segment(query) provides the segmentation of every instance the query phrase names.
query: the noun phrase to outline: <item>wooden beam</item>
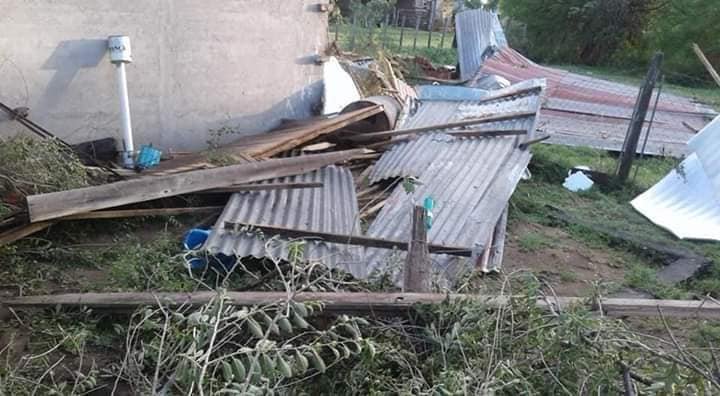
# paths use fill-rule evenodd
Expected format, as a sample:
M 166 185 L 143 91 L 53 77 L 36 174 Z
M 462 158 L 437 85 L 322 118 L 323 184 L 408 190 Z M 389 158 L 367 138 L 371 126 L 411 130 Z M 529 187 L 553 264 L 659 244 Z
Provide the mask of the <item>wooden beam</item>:
M 248 154 L 254 157 L 270 157 L 292 149 L 317 138 L 323 136 L 380 113 L 384 111 L 383 106 L 379 105 L 374 105 L 368 107 L 359 109 L 324 121 L 306 126 L 294 131 L 283 131 L 282 138 L 272 142 L 266 143 L 258 147 L 248 149 Z M 269 132 L 262 138 L 272 137 L 273 132 Z M 243 141 L 240 142 L 242 146 Z
M 59 220 L 72 220 L 101 219 L 126 218 L 135 217 L 166 216 L 170 216 L 210 212 L 220 212 L 225 206 L 209 206 L 207 207 L 195 207 L 173 208 L 161 208 L 139 209 L 109 210 L 77 214 L 64 217 Z
M 355 312 L 368 313 L 389 313 L 400 314 L 413 309 L 418 304 L 438 304 L 448 301 L 473 300 L 493 308 L 505 306 L 511 301 L 511 296 L 496 296 L 468 294 L 398 293 L 365 293 L 361 292 L 335 293 L 313 293 L 309 292 L 293 295 L 293 301 L 304 302 L 315 301 L 324 303 L 325 311 L 333 313 Z M 213 291 L 188 293 L 158 293 L 146 292 L 55 294 L 9 298 L 1 301 L 3 305 L 16 309 L 69 307 L 76 308 L 87 307 L 98 310 L 133 311 L 139 307 L 148 306 L 156 306 L 158 301 L 168 306 L 201 306 L 219 295 Z M 605 298 L 598 300 L 575 297 L 557 297 L 545 299 L 540 298 L 535 302 L 543 308 L 566 309 L 575 305 L 583 305 L 597 311 L 601 306 L 604 315 L 615 317 L 657 317 L 660 311 L 667 317 L 706 319 L 720 319 L 720 302 L 713 300 L 666 300 Z M 287 300 L 288 296 L 286 292 L 228 292 L 223 295 L 233 304 L 244 306 L 266 305 Z
M 414 128 L 378 132 L 362 134 L 347 137 L 348 140 L 359 142 L 368 141 L 423 132 L 443 130 L 480 124 L 485 123 L 502 121 L 517 118 L 535 116 L 535 111 L 524 111 L 498 114 L 493 114 L 486 116 L 477 118 L 454 122 Z
M 704 54 L 699 46 L 693 42 L 692 47 L 695 53 L 699 59 L 718 86 L 720 86 L 720 76 Z
M 429 292 L 431 288 L 431 263 L 427 243 L 426 213 L 424 207 L 416 204 L 413 209 L 411 236 L 408 252 L 404 267 L 404 275 L 403 290 L 407 292 Z
M 233 229 L 239 232 L 243 230 L 252 231 L 259 231 L 269 235 L 277 235 L 289 238 L 320 240 L 327 242 L 360 246 L 407 251 L 408 247 L 408 241 L 394 241 L 357 235 L 345 235 L 286 228 L 267 225 L 263 225 L 244 223 L 235 223 L 225 222 L 225 229 Z M 471 257 L 472 251 L 465 248 L 429 244 L 428 246 L 430 253 L 444 254 L 467 257 Z
M 18 226 L 0 234 L 0 246 L 5 245 L 11 243 L 45 229 L 51 226 L 54 222 L 38 222 L 40 223 L 29 224 Z
M 383 111 L 383 107 L 378 104 L 329 118 L 325 117 L 295 122 L 293 126 L 287 127 L 264 133 L 246 136 L 223 147 L 193 154 L 162 162 L 156 167 L 143 172 L 144 175 L 162 176 L 195 170 L 199 168 L 211 168 L 216 167 L 208 162 L 209 155 L 215 155 L 228 156 L 239 162 L 253 162 L 259 158 L 272 156 L 295 148 L 319 137 L 333 132 L 370 117 Z
M 640 88 L 632 116 L 625 139 L 621 153 L 618 160 L 617 175 L 619 181 L 624 184 L 628 177 L 637 151 L 639 139 L 643 128 L 655 85 L 659 78 L 661 71 L 661 67 L 664 57 L 663 53 L 659 52 L 654 55 L 644 81 Z
M 218 168 L 194 171 L 181 174 L 123 181 L 104 185 L 30 196 L 27 197 L 28 209 L 31 222 L 38 222 L 87 212 L 211 189 L 300 174 L 339 162 L 346 161 L 363 154 L 363 150 L 344 151 L 254 162 Z
M 549 139 L 552 135 L 545 135 L 540 137 L 539 137 L 525 141 L 518 146 L 521 150 L 525 150 L 531 146 L 531 145 L 539 143 Z
M 278 190 L 291 189 L 322 188 L 324 183 L 318 182 L 289 182 L 287 183 L 273 183 L 251 184 L 241 184 L 224 188 L 219 188 L 197 192 L 199 194 L 233 193 L 238 192 L 255 191 Z
M 452 136 L 461 137 L 491 137 L 514 136 L 523 135 L 527 134 L 527 130 L 523 129 L 503 130 L 484 130 L 480 129 L 478 130 L 472 130 L 450 131 L 444 132 L 447 134 Z

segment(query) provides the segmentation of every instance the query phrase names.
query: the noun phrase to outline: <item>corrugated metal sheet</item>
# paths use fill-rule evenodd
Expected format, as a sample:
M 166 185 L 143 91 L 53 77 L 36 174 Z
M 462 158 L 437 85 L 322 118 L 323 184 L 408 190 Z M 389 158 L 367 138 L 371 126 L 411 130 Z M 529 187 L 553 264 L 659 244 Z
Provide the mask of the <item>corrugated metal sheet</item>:
M 479 73 L 500 75 L 515 83 L 534 78 L 545 78 L 547 82 L 547 100 L 544 106 L 538 129 L 552 135 L 549 143 L 586 146 L 615 151 L 621 150 L 638 92 L 638 88 L 631 86 L 573 73 L 536 64 L 510 48 L 502 48 L 483 63 Z M 665 93 L 660 98 L 653 128 L 651 132 L 646 153 L 679 157 L 689 153 L 685 143 L 696 133 L 691 128 L 700 129 L 717 114 L 713 109 L 684 97 Z
M 403 119 L 401 128 L 406 129 L 447 123 L 496 114 L 537 111 L 541 102 L 541 96 L 538 91 L 517 97 L 508 97 L 487 101 L 430 101 L 421 103 L 414 114 Z M 370 174 L 370 179 L 373 183 L 386 178 L 406 176 L 418 176 L 436 156 L 447 144 L 448 135 L 431 135 L 415 141 L 411 144 L 397 144 L 377 161 Z M 535 121 L 535 117 L 521 117 L 510 120 L 485 123 L 471 126 L 467 128 L 475 130 L 531 130 Z M 481 142 L 490 138 L 476 139 Z M 541 82 L 537 82 L 537 87 L 541 88 Z
M 415 87 L 418 93 L 418 99 L 423 100 L 444 100 L 448 101 L 469 100 L 479 100 L 488 95 L 489 91 L 484 89 L 471 88 L 460 86 L 436 85 L 423 85 Z
M 498 15 L 497 13 L 493 13 L 493 32 L 494 32 L 498 47 L 502 48 L 508 46 L 508 42 Z
M 413 193 L 407 194 L 401 185 L 395 189 L 368 230 L 368 236 L 398 240 L 409 240 L 412 206 L 430 196 L 435 202 L 434 223 L 428 234 L 429 241 L 434 244 L 461 247 L 481 252 L 490 245 L 494 229 L 505 208 L 531 157 L 530 152 L 517 147 L 523 136 L 484 138 L 460 138 L 441 133 L 425 133 L 410 141 L 396 144 L 376 162 L 370 177 L 373 182 L 386 178 L 413 175 L 421 183 Z M 484 102 L 469 102 L 433 101 L 421 103 L 416 112 L 403 120 L 402 129 L 439 124 L 487 114 L 500 114 L 539 110 L 542 92 L 539 90 L 512 97 L 506 97 Z M 432 255 L 433 269 L 438 278 L 451 282 L 462 272 L 474 267 L 474 261 L 441 255 Z M 402 262 L 406 253 L 375 249 L 365 249 L 369 273 L 375 271 L 392 271 L 395 263 Z M 534 130 L 536 116 L 531 116 L 478 125 L 471 128 Z M 394 272 L 395 280 L 399 281 L 400 273 Z
M 456 33 L 458 56 L 458 60 L 460 67 L 461 80 L 467 80 L 475 76 L 483 63 L 485 56 L 489 56 L 486 50 L 491 47 L 498 47 L 498 42 L 494 33 L 497 17 L 493 13 L 478 9 L 460 12 L 455 16 L 456 28 Z
M 720 240 L 720 206 L 716 198 L 712 182 L 705 172 L 697 154 L 692 154 L 675 170 L 650 189 L 636 198 L 631 202 L 632 206 L 654 223 L 683 239 Z
M 715 192 L 716 199 L 720 202 L 720 117 L 717 117 L 700 132 L 689 141 L 688 145 L 697 155 L 706 173 L 710 178 Z
M 305 230 L 352 235 L 359 235 L 360 231 L 356 194 L 352 175 L 348 169 L 335 166 L 330 166 L 319 170 L 301 175 L 268 181 L 276 183 L 291 182 L 323 182 L 323 188 L 262 191 L 238 193 L 233 194 L 213 230 L 204 248 L 211 254 L 221 253 L 226 255 L 242 257 L 274 257 L 287 259 L 288 251 L 288 242 L 281 239 L 274 239 L 269 242 L 259 235 L 246 232 L 234 232 L 223 227 L 226 222 L 258 224 Z M 321 260 L 326 265 L 344 270 L 357 276 L 365 272 L 360 262 L 362 250 L 356 247 L 318 242 L 306 242 L 305 257 L 312 260 Z

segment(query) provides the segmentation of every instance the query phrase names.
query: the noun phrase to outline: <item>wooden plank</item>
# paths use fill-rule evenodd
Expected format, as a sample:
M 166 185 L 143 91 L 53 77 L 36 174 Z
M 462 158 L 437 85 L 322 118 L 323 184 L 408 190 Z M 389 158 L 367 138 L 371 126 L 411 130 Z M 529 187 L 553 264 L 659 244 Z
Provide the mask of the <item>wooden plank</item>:
M 422 132 L 435 131 L 468 126 L 491 122 L 502 121 L 522 117 L 536 116 L 536 111 L 523 111 L 521 112 L 515 112 L 499 114 L 493 114 L 486 116 L 460 121 L 442 124 L 413 128 L 378 132 L 356 135 L 347 137 L 348 140 L 359 142 L 368 141 Z
M 301 174 L 329 165 L 351 159 L 355 156 L 364 154 L 364 150 L 350 150 L 330 153 L 269 160 L 204 170 L 199 170 L 178 175 L 172 175 L 123 181 L 104 185 L 30 196 L 26 197 L 31 223 L 103 209 L 190 193 L 239 184 Z
M 296 125 L 291 127 L 284 126 L 280 129 L 264 133 L 247 136 L 226 146 L 161 162 L 158 166 L 142 173 L 146 175 L 162 176 L 195 170 L 199 168 L 211 168 L 215 166 L 208 162 L 208 155 L 228 156 L 239 162 L 254 162 L 257 158 L 268 157 L 290 150 L 321 136 L 338 130 L 379 113 L 383 111 L 382 106 L 376 105 L 343 114 L 330 118 L 324 117 L 315 119 L 311 122 L 295 121 Z
M 697 44 L 693 42 L 692 46 L 695 53 L 699 59 L 718 86 L 720 86 L 720 76 Z
M 384 111 L 382 105 L 375 105 L 359 109 L 330 119 L 296 129 L 287 131 L 283 131 L 282 138 L 270 141 L 255 147 L 249 147 L 246 151 L 247 154 L 255 157 L 269 157 L 290 150 L 319 137 L 333 132 L 380 113 Z M 270 132 L 263 135 L 264 139 L 269 138 L 273 138 L 274 133 Z M 244 144 L 241 140 L 240 145 Z
M 497 223 L 493 232 L 492 244 L 490 252 L 490 256 L 489 260 L 490 266 L 493 270 L 498 270 L 502 267 L 504 253 L 504 249 L 506 237 L 509 208 L 506 205 L 506 207 Z M 483 272 L 489 272 L 489 268 L 482 268 Z
M 625 139 L 622 150 L 618 159 L 617 177 L 621 184 L 624 184 L 628 177 L 637 151 L 639 139 L 643 128 L 655 85 L 661 73 L 661 67 L 664 57 L 662 53 L 659 52 L 654 55 L 644 81 L 640 88 L 632 116 Z
M 407 292 L 429 292 L 431 288 L 431 265 L 427 241 L 426 214 L 423 206 L 416 205 L 413 209 L 411 236 L 408 252 L 404 267 L 404 275 L 403 290 Z
M 446 134 L 458 137 L 493 137 L 514 136 L 523 135 L 527 134 L 527 130 L 523 129 L 501 130 L 483 130 L 472 130 L 450 131 L 445 132 Z
M 320 240 L 333 243 L 353 245 L 407 251 L 408 247 L 408 241 L 394 241 L 357 235 L 345 235 L 286 228 L 267 225 L 263 225 L 244 223 L 235 223 L 225 222 L 225 229 L 246 230 L 256 230 L 261 231 L 267 235 L 277 235 L 289 238 L 308 239 Z M 439 253 L 458 256 L 471 257 L 472 251 L 466 248 L 429 244 L 428 246 L 430 253 Z
M 490 309 L 507 305 L 511 300 L 511 296 L 498 296 L 467 294 L 399 293 L 366 293 L 362 292 L 318 293 L 296 293 L 292 300 L 300 302 L 323 302 L 326 312 L 394 313 L 399 314 L 410 311 L 418 304 L 438 304 L 448 301 L 471 300 L 486 304 Z M 168 306 L 200 306 L 219 296 L 215 291 L 188 293 L 161 293 L 143 292 L 59 294 L 18 297 L 1 300 L 3 305 L 17 309 L 38 308 L 54 308 L 58 307 L 75 308 L 87 307 L 98 310 L 132 311 L 143 306 L 156 306 L 158 301 Z M 604 298 L 599 300 L 575 297 L 558 297 L 545 299 L 540 298 L 535 302 L 542 308 L 566 309 L 574 305 L 584 305 L 596 311 L 601 307 L 604 315 L 615 317 L 656 317 L 661 311 L 665 317 L 708 319 L 720 319 L 720 302 L 713 300 L 667 300 Z M 228 292 L 223 295 L 233 304 L 244 306 L 265 305 L 288 300 L 288 295 L 284 292 Z
M 0 235 L 0 246 L 5 245 L 11 243 L 45 229 L 51 226 L 54 222 L 40 222 L 31 224 L 23 225 L 13 228 L 1 234 Z
M 287 183 L 273 183 L 251 184 L 242 184 L 223 188 L 219 188 L 198 192 L 198 194 L 206 194 L 229 193 L 252 191 L 259 191 L 278 190 L 291 189 L 322 188 L 324 183 L 318 182 L 289 182 Z
M 210 212 L 220 212 L 225 206 L 209 206 L 207 207 L 195 207 L 173 208 L 161 208 L 139 209 L 110 210 L 76 214 L 61 218 L 60 220 L 75 220 L 98 219 L 128 218 L 133 217 L 169 216 Z
M 379 211 L 384 207 L 388 199 L 384 199 L 377 203 L 371 207 L 362 211 L 359 216 L 359 219 L 362 220 Z
M 552 135 L 545 135 L 540 137 L 539 137 L 525 141 L 518 146 L 521 150 L 525 150 L 531 146 L 531 145 L 539 143 L 549 139 Z

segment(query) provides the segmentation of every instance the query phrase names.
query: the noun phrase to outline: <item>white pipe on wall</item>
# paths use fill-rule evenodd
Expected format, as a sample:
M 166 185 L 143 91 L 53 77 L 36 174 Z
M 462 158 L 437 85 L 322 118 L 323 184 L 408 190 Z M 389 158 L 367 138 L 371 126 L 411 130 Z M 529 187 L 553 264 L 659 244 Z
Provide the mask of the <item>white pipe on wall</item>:
M 134 152 L 134 146 L 128 94 L 125 63 L 119 61 L 116 65 L 116 77 L 120 103 L 120 108 L 121 126 L 123 134 L 123 154 L 122 152 L 123 165 L 127 168 L 133 168 L 134 164 L 133 154 Z
M 122 156 L 123 166 L 127 168 L 134 168 L 134 146 L 131 121 L 125 64 L 132 62 L 131 50 L 129 37 L 125 36 L 110 36 L 108 39 L 108 46 L 110 54 L 110 60 L 116 67 L 116 79 L 120 102 L 120 109 L 121 127 L 123 135 L 123 149 Z

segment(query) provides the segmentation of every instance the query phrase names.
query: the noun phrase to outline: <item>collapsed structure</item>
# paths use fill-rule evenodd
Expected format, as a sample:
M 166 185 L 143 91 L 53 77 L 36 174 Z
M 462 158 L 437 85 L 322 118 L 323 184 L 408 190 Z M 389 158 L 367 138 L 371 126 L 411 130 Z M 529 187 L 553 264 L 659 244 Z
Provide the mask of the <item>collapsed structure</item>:
M 251 136 L 202 152 L 175 157 L 140 175 L 124 174 L 128 180 L 106 185 L 27 197 L 30 225 L 18 223 L 0 238 L 0 242 L 17 239 L 62 220 L 87 216 L 149 215 L 147 209 L 104 211 L 111 208 L 179 195 L 220 191 L 233 193 L 200 249 L 209 254 L 237 260 L 249 257 L 287 260 L 298 253 L 293 240 L 303 239 L 302 257 L 365 279 L 383 273 L 400 286 L 402 273 L 413 226 L 413 208 L 422 203 L 431 219 L 426 225 L 433 279 L 438 286 L 450 286 L 464 274 L 475 269 L 488 273 L 501 269 L 507 222 L 507 205 L 531 160 L 530 146 L 541 141 L 616 150 L 621 149 L 636 93 L 634 88 L 537 65 L 510 48 L 496 15 L 479 9 L 459 13 L 456 18 L 459 65 L 463 85 L 411 87 L 396 74 L 388 60 L 326 60 L 324 115 L 309 119 L 288 120 L 271 132 Z M 644 152 L 678 156 L 686 153 L 684 142 L 714 111 L 677 96 L 663 94 L 659 99 L 655 123 Z M 685 162 L 692 172 L 697 167 L 692 156 Z M 649 206 L 639 198 L 636 208 Z

